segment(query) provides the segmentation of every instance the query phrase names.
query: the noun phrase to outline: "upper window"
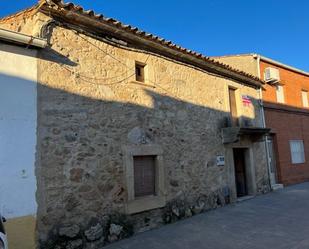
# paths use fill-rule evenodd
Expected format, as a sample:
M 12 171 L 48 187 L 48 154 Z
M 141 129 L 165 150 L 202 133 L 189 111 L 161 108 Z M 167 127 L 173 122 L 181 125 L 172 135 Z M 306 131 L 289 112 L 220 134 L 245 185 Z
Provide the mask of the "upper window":
M 285 102 L 284 95 L 284 89 L 282 85 L 277 85 L 276 88 L 276 92 L 277 102 L 279 103 L 283 103 Z
M 308 100 L 308 91 L 302 90 L 301 95 L 302 93 L 302 99 L 303 107 L 309 107 Z
M 294 164 L 298 164 L 303 163 L 305 162 L 304 145 L 302 140 L 290 140 L 290 146 L 292 162 Z
M 133 157 L 134 169 L 134 189 L 135 197 L 141 197 L 155 195 L 155 190 L 156 168 L 155 163 L 156 165 L 156 156 L 135 156 Z
M 232 121 L 232 126 L 237 126 L 238 124 L 238 115 L 237 111 L 236 94 L 236 89 L 231 87 L 229 87 L 229 99 L 230 109 L 230 113 Z
M 143 82 L 145 81 L 145 65 L 144 65 L 140 63 L 136 63 L 135 66 L 136 81 Z

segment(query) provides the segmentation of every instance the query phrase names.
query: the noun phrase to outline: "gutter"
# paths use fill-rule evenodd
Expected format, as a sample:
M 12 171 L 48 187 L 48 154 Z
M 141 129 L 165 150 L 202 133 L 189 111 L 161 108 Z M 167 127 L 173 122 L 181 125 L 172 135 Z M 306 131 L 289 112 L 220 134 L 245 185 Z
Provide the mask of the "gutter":
M 24 45 L 29 46 L 31 46 L 39 48 L 45 48 L 47 45 L 47 40 L 31 36 L 8 30 L 0 28 L 0 40 L 8 41 L 9 42 L 13 42 Z

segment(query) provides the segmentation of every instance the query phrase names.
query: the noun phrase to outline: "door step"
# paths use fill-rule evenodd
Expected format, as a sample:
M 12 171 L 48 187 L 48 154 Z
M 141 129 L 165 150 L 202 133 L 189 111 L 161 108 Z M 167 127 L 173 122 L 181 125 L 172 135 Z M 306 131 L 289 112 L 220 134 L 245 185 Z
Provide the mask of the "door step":
M 237 202 L 241 202 L 249 200 L 255 197 L 256 196 L 250 195 L 246 196 L 245 196 L 237 198 Z
M 284 188 L 283 184 L 275 184 L 271 186 L 272 190 L 274 191 L 279 190 Z

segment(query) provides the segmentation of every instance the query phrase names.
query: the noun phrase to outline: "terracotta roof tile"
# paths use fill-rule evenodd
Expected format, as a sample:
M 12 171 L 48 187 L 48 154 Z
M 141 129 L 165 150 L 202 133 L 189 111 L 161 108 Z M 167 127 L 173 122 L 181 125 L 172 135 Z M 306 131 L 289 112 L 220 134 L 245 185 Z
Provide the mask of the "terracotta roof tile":
M 71 2 L 66 3 L 61 0 L 41 0 L 40 4 L 26 10 L 24 11 L 30 11 L 34 9 L 39 7 L 43 2 L 47 4 L 51 7 L 54 4 L 60 8 L 68 11 L 72 11 L 82 15 L 88 16 L 89 17 L 100 21 L 132 33 L 145 39 L 147 39 L 181 52 L 190 55 L 208 62 L 219 67 L 236 73 L 252 79 L 261 83 L 261 85 L 265 83 L 257 77 L 237 69 L 231 67 L 223 63 L 217 61 L 200 53 L 198 53 L 175 44 L 171 41 L 161 38 L 150 33 L 148 33 L 130 25 L 126 25 L 115 19 L 106 17 L 101 14 L 97 14 L 92 10 L 85 10 L 82 6 L 76 5 Z M 7 18 L 11 18 L 11 16 Z

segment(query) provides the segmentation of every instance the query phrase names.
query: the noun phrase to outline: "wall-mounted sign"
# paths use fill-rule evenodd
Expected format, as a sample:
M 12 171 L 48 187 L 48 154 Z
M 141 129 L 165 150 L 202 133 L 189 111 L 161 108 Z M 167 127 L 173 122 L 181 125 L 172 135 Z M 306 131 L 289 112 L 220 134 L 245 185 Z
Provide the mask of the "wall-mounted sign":
M 242 95 L 242 101 L 244 106 L 249 106 L 253 103 L 252 102 L 250 97 L 246 95 Z
M 221 155 L 219 156 L 217 156 L 217 161 L 216 159 L 217 163 L 217 166 L 224 166 L 225 164 L 225 157 Z

